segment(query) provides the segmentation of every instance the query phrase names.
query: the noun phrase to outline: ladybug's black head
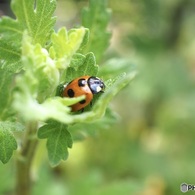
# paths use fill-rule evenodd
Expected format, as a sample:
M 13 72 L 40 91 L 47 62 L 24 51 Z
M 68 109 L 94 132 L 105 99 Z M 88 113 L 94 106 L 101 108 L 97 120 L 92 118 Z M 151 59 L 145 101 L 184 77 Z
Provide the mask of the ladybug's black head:
M 88 80 L 88 85 L 93 94 L 96 94 L 100 92 L 104 92 L 105 88 L 105 85 L 102 80 L 101 80 L 97 77 L 92 76 L 92 78 L 91 76 Z

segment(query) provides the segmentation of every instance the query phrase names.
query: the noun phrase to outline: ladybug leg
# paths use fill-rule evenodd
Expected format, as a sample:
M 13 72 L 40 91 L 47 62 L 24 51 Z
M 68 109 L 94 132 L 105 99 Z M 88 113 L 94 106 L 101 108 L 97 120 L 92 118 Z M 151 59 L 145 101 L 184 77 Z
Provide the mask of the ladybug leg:
M 82 108 L 81 111 L 82 114 L 84 112 L 84 108 Z
M 91 100 L 90 105 L 91 108 L 93 106 L 93 102 Z

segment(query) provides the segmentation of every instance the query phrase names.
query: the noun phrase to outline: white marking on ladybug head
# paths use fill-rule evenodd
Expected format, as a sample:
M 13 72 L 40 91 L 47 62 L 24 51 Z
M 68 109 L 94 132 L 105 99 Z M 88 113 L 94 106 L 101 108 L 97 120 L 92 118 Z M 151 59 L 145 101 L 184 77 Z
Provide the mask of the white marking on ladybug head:
M 99 86 L 97 86 L 96 91 L 98 92 L 102 91 L 102 88 Z

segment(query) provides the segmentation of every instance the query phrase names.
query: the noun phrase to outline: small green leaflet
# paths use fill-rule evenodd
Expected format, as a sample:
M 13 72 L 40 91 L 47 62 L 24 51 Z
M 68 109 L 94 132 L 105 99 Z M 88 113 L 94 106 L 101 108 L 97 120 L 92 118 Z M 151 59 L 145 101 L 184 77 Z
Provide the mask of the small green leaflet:
M 17 143 L 15 139 L 13 134 L 11 132 L 4 129 L 0 129 L 0 159 L 4 164 L 8 162 L 12 155 L 13 151 L 17 149 Z
M 68 66 L 73 55 L 80 47 L 82 43 L 86 33 L 88 33 L 88 30 L 82 27 L 81 28 L 73 29 L 69 30 L 71 31 L 67 31 L 65 27 L 62 27 L 57 33 L 53 33 L 51 37 L 51 42 L 52 46 L 50 47 L 49 51 L 51 58 L 56 60 L 56 66 L 61 69 L 65 69 Z
M 89 7 L 84 9 L 82 15 L 82 25 L 87 28 L 89 29 L 90 33 L 89 42 L 84 50 L 86 52 L 93 52 L 96 57 L 97 63 L 99 63 L 102 58 L 102 56 L 107 48 L 109 44 L 109 42 L 111 35 L 112 34 L 107 31 L 107 27 L 110 20 L 111 12 L 107 7 L 107 1 L 105 0 L 90 0 Z
M 13 122 L 5 121 L 7 122 L 1 121 L 0 124 L 0 159 L 4 164 L 8 162 L 12 155 L 13 151 L 17 149 L 17 143 L 12 132 L 13 131 L 20 131 L 24 130 L 24 128 L 21 124 Z
M 49 159 L 52 166 L 57 166 L 60 162 L 62 160 L 66 160 L 68 157 L 68 148 L 71 148 L 73 143 L 71 135 L 67 129 L 67 125 L 53 121 L 50 121 L 49 123 L 41 127 L 38 131 L 38 137 L 41 139 L 46 139 L 47 137 L 47 147 Z
M 97 67 L 96 62 L 94 54 L 91 52 L 85 55 L 80 54 L 76 54 L 74 55 L 70 65 L 71 66 L 67 68 L 66 75 L 66 81 L 69 82 L 72 80 L 81 76 L 85 76 L 87 75 L 92 76 L 96 76 L 98 72 L 98 65 Z

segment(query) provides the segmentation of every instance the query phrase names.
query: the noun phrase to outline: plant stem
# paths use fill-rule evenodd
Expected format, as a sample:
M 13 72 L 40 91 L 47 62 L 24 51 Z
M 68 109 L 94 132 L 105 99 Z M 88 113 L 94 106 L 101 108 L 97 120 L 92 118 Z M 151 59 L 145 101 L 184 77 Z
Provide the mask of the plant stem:
M 31 193 L 32 186 L 31 169 L 31 164 L 33 159 L 37 144 L 38 140 L 36 138 L 37 124 L 38 123 L 33 121 L 28 123 L 26 129 L 26 133 L 24 137 L 19 155 L 19 156 L 16 160 L 16 195 L 30 195 Z

